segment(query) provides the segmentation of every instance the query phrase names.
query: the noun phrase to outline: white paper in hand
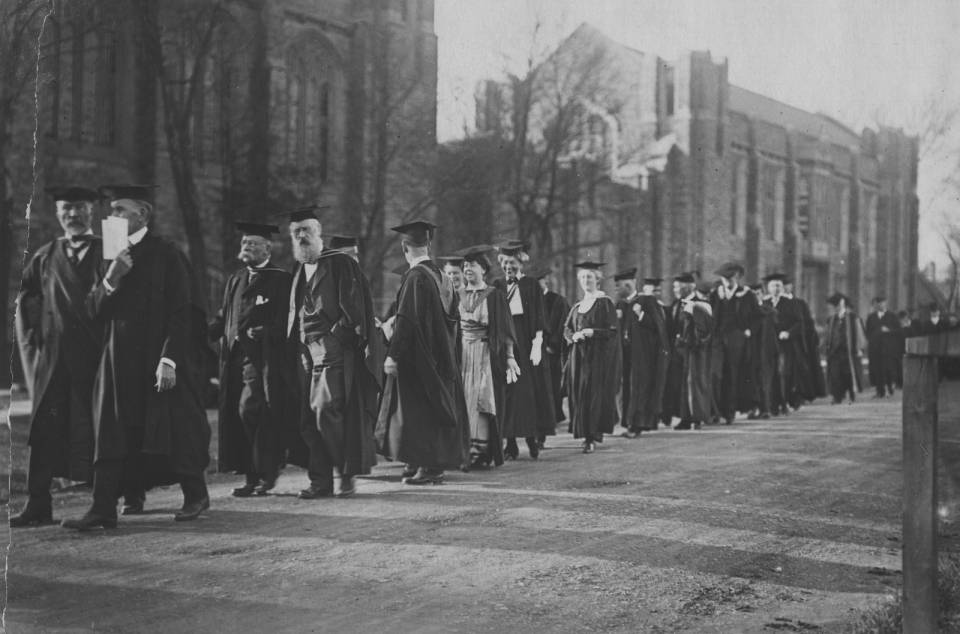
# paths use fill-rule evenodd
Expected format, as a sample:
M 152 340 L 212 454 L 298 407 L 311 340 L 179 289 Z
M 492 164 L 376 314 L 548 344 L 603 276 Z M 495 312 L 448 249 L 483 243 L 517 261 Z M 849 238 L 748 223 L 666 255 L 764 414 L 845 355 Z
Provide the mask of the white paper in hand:
M 103 258 L 106 260 L 114 260 L 118 254 L 129 246 L 128 227 L 128 220 L 124 218 L 110 216 L 102 220 Z

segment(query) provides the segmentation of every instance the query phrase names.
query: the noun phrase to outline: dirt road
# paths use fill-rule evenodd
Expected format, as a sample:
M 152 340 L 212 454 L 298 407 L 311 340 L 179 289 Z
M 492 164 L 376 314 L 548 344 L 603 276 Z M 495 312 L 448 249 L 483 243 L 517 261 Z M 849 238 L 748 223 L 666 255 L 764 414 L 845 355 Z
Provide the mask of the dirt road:
M 213 509 L 197 523 L 174 524 L 170 516 L 181 501 L 176 488 L 150 492 L 147 515 L 122 520 L 118 530 L 82 535 L 56 527 L 15 531 L 9 557 L 7 627 L 9 632 L 504 632 L 677 632 L 839 631 L 853 612 L 887 598 L 900 583 L 900 398 L 840 406 L 814 404 L 787 418 L 707 427 L 700 431 L 659 431 L 635 440 L 610 438 L 592 455 L 582 455 L 569 434 L 551 438 L 538 463 L 525 457 L 492 471 L 448 474 L 448 484 L 421 489 L 399 483 L 400 465 L 384 464 L 360 484 L 356 498 L 301 502 L 294 495 L 306 482 L 302 471 L 284 474 L 275 496 L 238 500 L 228 495 L 238 477 L 212 476 Z M 944 447 L 954 465 L 960 449 L 958 386 L 951 385 L 943 409 Z M 59 492 L 55 516 L 82 514 L 89 502 L 88 490 Z M 943 494 L 957 500 L 956 479 L 945 476 Z

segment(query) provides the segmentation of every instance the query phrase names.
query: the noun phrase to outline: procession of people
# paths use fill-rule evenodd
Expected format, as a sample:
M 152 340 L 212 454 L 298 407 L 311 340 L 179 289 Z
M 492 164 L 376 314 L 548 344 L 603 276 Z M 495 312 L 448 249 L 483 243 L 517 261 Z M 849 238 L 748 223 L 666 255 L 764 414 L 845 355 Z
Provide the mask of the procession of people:
M 621 436 L 633 440 L 660 429 L 689 430 L 712 424 L 786 416 L 828 394 L 835 404 L 855 401 L 863 391 L 863 355 L 878 399 L 901 388 L 904 337 L 957 327 L 932 304 L 921 322 L 889 310 L 884 297 L 876 297 L 865 324 L 842 292 L 827 298 L 832 314 L 820 332 L 806 302 L 793 294 L 793 280 L 778 271 L 747 287 L 743 265 L 729 261 L 706 277 L 693 270 L 674 275 L 667 304 L 660 279 L 631 268 L 612 273 L 602 261 L 577 262 L 578 297 L 562 297 L 549 264 L 532 265 L 530 244 L 517 238 L 497 245 L 470 245 L 441 258 L 433 251 L 438 225 L 421 219 L 395 227 L 405 261 L 395 301 L 382 322 L 375 313 L 369 282 L 359 264 L 357 238 L 323 233 L 321 207 L 309 206 L 284 213 L 296 265 L 292 272 L 276 266 L 272 251 L 280 225 L 237 221 L 240 268 L 227 279 L 220 307 L 209 321 L 190 263 L 176 245 L 152 232 L 153 186 L 107 185 L 95 189 L 76 186 L 49 188 L 64 235 L 40 247 L 28 261 L 18 302 L 17 333 L 32 398 L 27 504 L 9 520 L 12 527 L 40 526 L 54 522 L 50 487 L 56 476 L 93 484 L 90 509 L 82 516 L 63 520 L 62 526 L 81 531 L 117 527 L 119 515 L 143 514 L 151 487 L 179 483 L 184 501 L 174 520 L 193 521 L 211 506 L 206 481 L 211 433 L 202 398 L 210 342 L 219 346 L 218 470 L 243 477 L 231 495 L 242 498 L 270 495 L 288 464 L 307 472 L 300 499 L 353 496 L 380 456 L 403 463 L 403 481 L 410 486 L 441 484 L 446 472 L 490 469 L 521 458 L 518 440 L 524 439 L 529 459 L 537 461 L 562 422 L 588 455 L 621 425 Z M 103 198 L 127 227 L 126 248 L 107 257 L 105 240 L 93 234 L 94 205 Z M 603 277 L 613 274 L 617 298 L 602 291 Z

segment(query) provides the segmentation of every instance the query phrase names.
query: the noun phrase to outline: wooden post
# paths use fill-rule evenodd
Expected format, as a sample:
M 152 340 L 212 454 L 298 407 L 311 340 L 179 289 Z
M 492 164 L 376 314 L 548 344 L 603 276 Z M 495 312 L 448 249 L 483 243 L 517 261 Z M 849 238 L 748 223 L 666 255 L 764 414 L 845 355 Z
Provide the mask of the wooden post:
M 903 615 L 902 630 L 905 634 L 933 634 L 937 632 L 938 610 L 937 583 L 937 435 L 939 366 L 937 357 L 908 355 L 904 356 L 902 405 L 903 427 L 903 548 L 902 559 L 903 581 L 902 610 Z

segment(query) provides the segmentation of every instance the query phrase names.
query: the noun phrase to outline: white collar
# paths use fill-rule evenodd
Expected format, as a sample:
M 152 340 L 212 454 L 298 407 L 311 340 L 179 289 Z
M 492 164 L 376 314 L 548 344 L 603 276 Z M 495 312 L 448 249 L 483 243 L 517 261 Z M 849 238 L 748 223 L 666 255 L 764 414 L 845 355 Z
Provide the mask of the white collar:
M 139 230 L 129 235 L 128 238 L 129 243 L 131 246 L 136 245 L 142 241 L 148 231 L 148 227 L 144 227 Z
M 411 268 L 421 263 L 421 262 L 430 261 L 431 259 L 429 255 L 424 255 L 414 259 L 410 264 Z
M 79 235 L 86 236 L 93 236 L 94 234 L 93 230 L 88 228 L 89 229 L 82 234 Z M 74 237 L 70 235 L 65 233 L 63 237 L 69 242 L 72 242 Z
M 270 258 L 268 257 L 264 262 L 258 265 L 251 266 L 249 265 L 246 267 L 250 270 L 255 270 L 262 269 L 266 268 L 269 264 L 270 262 Z
M 464 284 L 463 289 L 466 291 L 478 291 L 486 289 L 487 285 L 485 281 L 481 280 L 478 285 L 472 285 Z
M 635 290 L 632 294 L 627 297 L 625 301 L 629 302 L 638 297 L 639 293 Z

